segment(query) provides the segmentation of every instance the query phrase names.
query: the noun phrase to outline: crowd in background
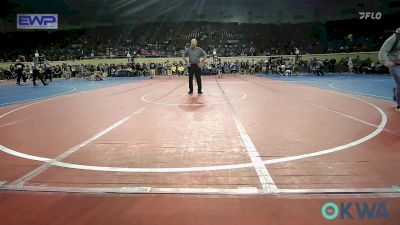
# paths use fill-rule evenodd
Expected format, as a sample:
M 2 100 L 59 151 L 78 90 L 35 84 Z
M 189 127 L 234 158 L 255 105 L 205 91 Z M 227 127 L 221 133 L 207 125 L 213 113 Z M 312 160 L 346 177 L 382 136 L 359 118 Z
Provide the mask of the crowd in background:
M 294 54 L 294 49 L 298 48 L 301 54 L 322 53 L 377 51 L 384 41 L 391 33 L 385 32 L 393 28 L 392 24 L 384 22 L 391 19 L 386 17 L 379 21 L 371 21 L 366 23 L 357 19 L 320 23 L 280 24 L 251 24 L 202 22 L 164 23 L 150 22 L 135 26 L 125 25 L 110 27 L 101 27 L 86 29 L 32 32 L 9 32 L 0 34 L 0 61 L 15 61 L 18 57 L 23 61 L 30 61 L 35 50 L 39 51 L 49 60 L 54 61 L 73 60 L 91 58 L 125 57 L 129 54 L 136 57 L 165 57 L 180 56 L 183 49 L 188 46 L 190 39 L 195 38 L 199 40 L 199 44 L 209 55 L 215 50 L 219 56 L 256 56 L 289 55 Z
M 223 62 L 216 57 L 208 59 L 201 67 L 203 75 L 230 74 L 268 74 L 291 75 L 300 75 L 308 73 L 314 73 L 317 75 L 322 75 L 326 73 L 342 73 L 365 74 L 387 74 L 388 72 L 384 66 L 378 62 L 374 62 L 370 59 L 362 60 L 358 57 L 354 58 L 341 58 L 338 62 L 335 58 L 321 60 L 313 59 L 310 61 L 295 60 L 282 57 L 271 58 L 266 60 L 227 61 Z M 89 78 L 96 72 L 104 76 L 122 77 L 145 76 L 150 76 L 152 71 L 156 76 L 182 76 L 187 75 L 187 66 L 181 61 L 177 62 L 168 60 L 162 63 L 158 62 L 140 63 L 87 65 L 83 64 L 79 65 L 69 65 L 65 64 L 55 65 L 50 65 L 49 61 L 44 62 L 40 72 L 44 75 L 44 79 L 61 78 Z M 12 65 L 7 69 L 0 68 L 0 79 L 16 79 L 16 67 Z M 32 67 L 27 63 L 22 74 L 29 80 L 32 76 Z

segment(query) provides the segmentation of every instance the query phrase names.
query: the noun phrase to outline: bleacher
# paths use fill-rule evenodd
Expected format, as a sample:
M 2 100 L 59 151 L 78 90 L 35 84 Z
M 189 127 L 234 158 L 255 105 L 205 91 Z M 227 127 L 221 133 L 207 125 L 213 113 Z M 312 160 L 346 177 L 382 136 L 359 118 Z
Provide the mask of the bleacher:
M 386 37 L 390 35 L 390 30 L 397 26 L 390 15 L 379 21 L 362 21 L 357 19 L 327 22 L 323 24 L 314 22 L 293 24 L 262 24 L 199 22 L 164 23 L 154 22 L 143 23 L 137 26 L 127 25 L 108 27 L 102 27 L 74 30 L 64 30 L 48 32 L 44 31 L 38 32 L 10 32 L 0 34 L 0 61 L 13 61 L 24 56 L 28 61 L 36 50 L 42 53 L 50 60 L 68 60 L 98 57 L 125 57 L 127 53 L 145 56 L 179 56 L 182 49 L 189 44 L 190 39 L 195 38 L 199 39 L 199 45 L 209 53 L 215 48 L 220 56 L 233 56 L 288 55 L 292 54 L 295 47 L 299 48 L 302 54 L 368 51 L 377 51 Z

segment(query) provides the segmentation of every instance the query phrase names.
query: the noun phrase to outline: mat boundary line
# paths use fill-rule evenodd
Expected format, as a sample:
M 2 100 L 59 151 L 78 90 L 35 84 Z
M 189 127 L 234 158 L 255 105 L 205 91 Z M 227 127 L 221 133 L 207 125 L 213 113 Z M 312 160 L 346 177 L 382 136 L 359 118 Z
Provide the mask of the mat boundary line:
M 104 193 L 129 194 L 207 194 L 230 195 L 275 195 L 298 194 L 376 194 L 391 194 L 395 197 L 400 197 L 400 190 L 393 188 L 360 188 L 338 189 L 280 189 L 275 192 L 272 192 L 267 190 L 259 189 L 252 187 L 226 188 L 227 189 L 219 188 L 157 188 L 137 186 L 110 188 L 96 188 L 74 187 L 63 187 L 33 186 L 25 185 L 27 186 L 9 185 L 0 185 L 0 191 L 21 191 L 44 192 L 71 193 L 91 193 L 95 194 Z

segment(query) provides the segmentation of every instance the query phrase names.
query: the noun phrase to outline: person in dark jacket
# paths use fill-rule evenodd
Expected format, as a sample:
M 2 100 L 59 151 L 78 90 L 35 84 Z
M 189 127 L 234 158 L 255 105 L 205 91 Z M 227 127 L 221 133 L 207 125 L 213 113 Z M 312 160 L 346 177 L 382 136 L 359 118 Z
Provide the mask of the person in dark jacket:
M 39 78 L 42 83 L 44 86 L 48 85 L 43 79 L 42 75 L 41 74 L 41 66 L 42 66 L 39 61 L 39 58 L 37 57 L 35 57 L 33 62 L 32 63 L 32 75 L 33 85 L 36 86 L 37 86 L 36 82 L 36 78 Z
M 26 79 L 24 75 L 23 74 L 24 69 L 25 65 L 21 63 L 19 59 L 17 59 L 16 62 L 15 66 L 13 67 L 15 67 L 15 71 L 17 75 L 17 80 L 16 84 L 19 85 L 20 85 L 21 77 L 23 80 L 23 82 L 26 82 Z

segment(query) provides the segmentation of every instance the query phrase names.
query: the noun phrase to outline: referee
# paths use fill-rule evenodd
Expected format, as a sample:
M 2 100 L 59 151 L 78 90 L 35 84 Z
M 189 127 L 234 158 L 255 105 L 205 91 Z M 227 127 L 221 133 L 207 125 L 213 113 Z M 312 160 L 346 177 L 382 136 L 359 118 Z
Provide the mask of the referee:
M 204 50 L 199 47 L 197 47 L 197 41 L 196 39 L 192 39 L 190 48 L 189 48 L 183 52 L 182 56 L 183 60 L 187 63 L 188 62 L 186 58 L 187 58 L 188 56 L 190 65 L 188 69 L 189 77 L 189 90 L 188 94 L 193 94 L 193 75 L 194 77 L 195 75 L 198 88 L 198 94 L 203 94 L 202 90 L 201 75 L 201 70 L 200 66 L 206 61 L 207 55 Z

